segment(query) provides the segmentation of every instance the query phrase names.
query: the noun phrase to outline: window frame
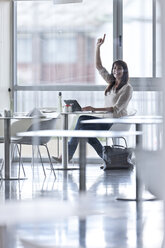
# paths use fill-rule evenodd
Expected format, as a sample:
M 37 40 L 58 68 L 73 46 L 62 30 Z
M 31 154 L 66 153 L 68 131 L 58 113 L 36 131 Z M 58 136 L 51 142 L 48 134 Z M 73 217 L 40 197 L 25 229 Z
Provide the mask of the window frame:
M 13 26 L 12 44 L 13 49 L 12 60 L 13 67 L 12 71 L 12 82 L 11 86 L 12 92 L 12 97 L 14 100 L 14 110 L 17 110 L 16 101 L 18 91 L 47 91 L 102 91 L 105 89 L 105 85 L 69 85 L 71 84 L 63 85 L 43 85 L 27 86 L 23 86 L 17 85 L 17 25 L 16 27 L 17 21 L 17 1 L 13 0 L 12 5 Z M 142 77 L 134 78 L 130 78 L 131 83 L 135 91 L 141 91 L 145 90 L 152 91 L 158 91 L 158 86 L 160 82 L 160 78 L 156 77 L 156 10 L 157 0 L 152 0 L 153 10 L 152 17 L 153 45 L 152 49 L 153 49 L 152 72 L 152 77 L 140 78 Z M 123 46 L 122 42 L 123 38 L 123 0 L 113 0 L 113 60 L 122 59 L 123 55 Z M 138 83 L 142 81 L 146 83 L 144 87 L 140 84 Z M 119 42 L 114 42 L 117 40 Z M 45 1 L 47 0 L 42 0 Z

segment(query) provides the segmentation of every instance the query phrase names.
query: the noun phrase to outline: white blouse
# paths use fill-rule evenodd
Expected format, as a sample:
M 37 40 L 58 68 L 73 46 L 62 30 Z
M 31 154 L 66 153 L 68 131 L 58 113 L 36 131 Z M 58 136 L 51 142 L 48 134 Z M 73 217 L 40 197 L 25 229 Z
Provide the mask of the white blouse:
M 110 92 L 109 91 L 105 97 L 105 102 L 104 106 L 107 107 L 112 107 L 114 108 L 114 112 L 112 113 L 108 112 L 104 117 L 112 117 L 116 118 L 128 115 L 127 111 L 127 107 L 132 97 L 133 88 L 132 87 L 129 83 L 126 83 L 121 89 L 116 92 L 116 89 L 113 87 Z M 109 83 L 110 81 L 110 75 L 106 69 L 104 68 L 102 68 L 99 72 L 101 75 L 105 80 L 105 81 Z

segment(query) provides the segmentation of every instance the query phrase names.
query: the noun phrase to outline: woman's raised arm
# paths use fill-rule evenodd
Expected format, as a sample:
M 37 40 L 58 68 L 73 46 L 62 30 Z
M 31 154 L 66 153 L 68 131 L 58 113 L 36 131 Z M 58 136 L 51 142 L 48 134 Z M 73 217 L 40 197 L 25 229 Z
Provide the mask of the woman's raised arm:
M 97 40 L 96 49 L 96 67 L 98 70 L 103 68 L 101 59 L 100 54 L 100 47 L 104 42 L 106 35 L 105 33 L 103 37 L 104 38 L 100 38 Z

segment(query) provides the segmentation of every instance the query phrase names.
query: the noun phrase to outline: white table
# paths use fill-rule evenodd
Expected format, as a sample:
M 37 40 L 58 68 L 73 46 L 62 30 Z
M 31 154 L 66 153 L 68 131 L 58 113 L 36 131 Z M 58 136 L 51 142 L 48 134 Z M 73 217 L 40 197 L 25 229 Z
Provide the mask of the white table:
M 58 118 L 59 114 L 60 113 L 54 113 L 54 115 L 48 115 L 47 117 L 43 118 L 38 118 L 30 116 L 16 116 L 18 115 L 10 116 L 0 116 L 0 120 L 4 120 L 4 168 L 5 172 L 4 174 L 4 178 L 1 179 L 8 180 L 15 180 L 26 179 L 24 178 L 16 178 L 11 177 L 10 172 L 11 174 L 11 168 L 10 153 L 11 135 L 11 120 L 18 119 L 16 120 L 31 119 L 44 119 L 44 120 L 48 118 Z
M 37 199 L 35 198 L 30 200 L 8 201 L 0 204 L 0 247 L 3 248 L 11 247 L 15 246 L 13 241 L 13 237 L 18 240 L 18 237 L 25 245 L 29 244 L 28 248 L 29 247 L 56 248 L 64 248 L 69 247 L 76 248 L 80 248 L 80 245 L 61 245 L 53 244 L 55 245 L 49 243 L 45 244 L 44 240 L 38 236 L 33 237 L 32 235 L 29 240 L 29 235 L 26 235 L 27 233 L 22 232 L 16 237 L 17 232 L 13 232 L 15 225 L 17 229 L 21 225 L 26 225 L 26 224 L 43 226 L 44 223 L 49 223 L 62 221 L 68 219 L 77 217 L 79 221 L 79 225 L 82 225 L 85 218 L 92 216 L 106 216 L 110 218 L 123 218 L 123 207 L 118 206 L 117 208 L 107 199 L 109 206 L 100 211 L 100 202 L 96 196 L 86 195 L 83 194 L 78 197 L 76 201 L 59 201 L 58 199 L 46 197 Z M 125 219 L 126 217 L 126 213 L 124 213 Z M 85 246 L 81 245 L 81 248 Z M 20 247 L 25 247 L 23 246 L 20 245 Z M 85 229 L 82 230 L 85 231 Z M 78 234 L 81 235 L 81 233 Z
M 56 137 L 69 138 L 73 137 L 80 138 L 79 157 L 79 167 L 80 171 L 79 180 L 79 190 L 81 191 L 85 191 L 86 189 L 86 142 L 87 138 L 92 138 L 96 137 L 101 138 L 101 137 L 114 138 L 119 136 L 119 135 L 123 136 L 138 135 L 142 135 L 142 132 L 136 132 L 138 131 L 130 132 L 126 132 L 128 131 L 123 132 L 119 132 L 113 131 L 112 132 L 108 131 L 101 131 L 81 130 L 57 130 L 51 131 L 53 130 L 49 130 L 45 131 L 34 131 L 18 133 L 18 137 L 22 136 L 37 137 Z
M 113 124 L 134 124 L 136 127 L 136 131 L 142 131 L 142 125 L 147 124 L 162 124 L 163 122 L 163 118 L 160 116 L 153 116 L 149 118 L 146 116 L 142 116 L 136 117 L 138 116 L 133 116 L 131 117 L 112 118 L 106 118 L 91 120 L 82 121 L 83 124 L 88 123 L 86 124 L 93 123 L 91 124 L 97 123 L 101 123 L 106 124 L 104 123 Z M 119 199 L 121 200 L 138 201 L 142 199 L 142 186 L 139 179 L 137 171 L 136 172 L 136 195 L 135 199 Z M 136 147 L 141 149 L 142 147 L 142 136 L 136 136 Z M 118 133 L 118 138 L 120 135 L 118 131 Z M 113 131 L 109 131 L 110 133 Z M 120 136 L 124 136 L 126 135 L 122 135 Z

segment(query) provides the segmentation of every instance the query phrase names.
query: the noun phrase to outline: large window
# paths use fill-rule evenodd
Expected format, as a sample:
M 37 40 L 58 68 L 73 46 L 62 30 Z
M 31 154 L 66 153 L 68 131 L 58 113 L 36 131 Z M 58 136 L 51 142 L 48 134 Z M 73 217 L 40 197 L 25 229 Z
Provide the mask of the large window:
M 153 33 L 152 24 L 152 0 L 135 0 L 131 1 L 125 0 L 123 2 L 123 56 L 124 60 L 128 63 L 130 70 L 130 76 L 135 77 L 152 77 L 152 64 L 153 52 L 152 48 L 153 46 L 152 31 Z
M 160 59 L 161 61 L 160 47 L 161 49 L 160 36 L 160 11 L 158 1 L 154 0 L 135 0 L 131 1 L 127 0 L 123 0 L 123 56 L 124 60 L 128 63 L 130 70 L 130 77 L 150 77 L 161 76 Z
M 17 82 L 14 82 L 18 85 L 41 85 L 72 84 L 80 85 L 85 84 L 104 84 L 104 81 L 96 74 L 95 65 L 95 45 L 97 37 L 102 37 L 104 33 L 107 33 L 107 39 L 102 50 L 102 55 L 105 66 L 109 69 L 112 63 L 113 57 L 113 39 L 112 35 L 113 17 L 113 0 L 106 0 L 102 1 L 100 6 L 100 0 L 85 0 L 80 4 L 53 5 L 53 1 L 20 1 L 16 2 L 17 14 L 16 20 L 17 40 L 16 44 L 17 48 Z
M 73 37 L 61 36 L 63 37 L 52 37 L 52 35 L 48 36 L 44 35 L 42 39 L 42 62 L 45 64 L 54 64 L 52 65 L 59 64 L 65 64 L 76 63 L 78 53 L 76 43 L 76 39 L 73 35 Z
M 64 85 L 85 85 L 89 84 L 98 85 L 106 84 L 95 70 L 95 45 L 98 37 L 102 37 L 105 32 L 107 34 L 105 43 L 101 49 L 101 53 L 104 66 L 110 71 L 113 59 L 123 59 L 128 63 L 130 76 L 135 78 L 154 77 L 160 77 L 161 75 L 160 13 L 159 4 L 158 0 L 103 0 L 100 5 L 100 0 L 84 0 L 83 3 L 76 4 L 54 5 L 52 1 L 15 1 L 16 10 L 16 25 L 17 38 L 15 43 L 17 59 L 16 80 L 15 85 L 57 85 L 57 84 Z
M 154 36 L 155 40 L 155 73 L 156 77 L 161 77 L 162 75 L 161 66 L 162 60 L 160 59 L 162 59 L 161 55 L 162 57 L 161 50 L 161 30 L 160 13 L 161 9 L 160 11 L 160 6 L 161 5 L 157 4 L 155 6 L 155 13 L 156 17 L 155 15 L 156 20 L 155 25 L 155 38 Z
M 154 90 L 159 88 L 159 83 L 154 79 L 161 76 L 161 58 L 160 15 L 159 2 L 155 0 L 103 0 L 100 5 L 100 0 L 83 0 L 83 3 L 75 4 L 53 5 L 53 1 L 15 1 L 15 29 L 16 33 L 15 46 L 15 52 L 16 61 L 14 82 L 15 86 L 16 106 L 17 110 L 28 111 L 32 106 L 37 107 L 41 107 L 41 100 L 30 100 L 30 104 L 23 104 L 22 102 L 24 91 L 46 91 L 45 97 L 49 100 L 48 105 L 53 107 L 55 103 L 55 97 L 58 91 L 71 91 L 74 97 L 74 91 L 103 91 L 105 88 L 105 82 L 98 73 L 95 68 L 95 45 L 98 37 L 102 37 L 106 33 L 106 39 L 104 44 L 101 48 L 101 54 L 103 65 L 110 71 L 113 60 L 118 59 L 122 59 L 126 61 L 129 69 L 130 81 L 135 90 Z M 93 98 L 93 105 L 98 106 L 98 101 Z M 50 91 L 54 91 L 54 100 L 50 96 Z M 31 99 L 29 94 L 28 99 Z
M 53 1 L 41 0 L 43 1 L 35 1 L 15 0 L 15 29 L 16 33 L 15 46 L 15 55 L 16 61 L 14 82 L 15 98 L 15 109 L 22 112 L 31 110 L 34 107 L 57 107 L 58 91 L 62 91 L 63 99 L 73 98 L 79 100 L 82 106 L 91 105 L 98 107 L 103 106 L 103 93 L 106 84 L 97 71 L 95 67 L 95 45 L 98 38 L 102 37 L 106 33 L 106 39 L 104 44 L 101 48 L 101 54 L 103 65 L 110 71 L 113 60 L 122 59 L 126 61 L 129 69 L 130 81 L 134 88 L 134 93 L 130 106 L 137 110 L 138 115 L 160 115 L 162 112 L 160 101 L 162 103 L 161 92 L 156 92 L 159 88 L 159 83 L 156 79 L 161 76 L 161 54 L 160 17 L 159 0 L 83 0 L 83 3 L 75 4 L 53 5 Z

